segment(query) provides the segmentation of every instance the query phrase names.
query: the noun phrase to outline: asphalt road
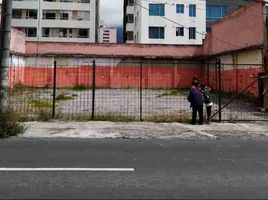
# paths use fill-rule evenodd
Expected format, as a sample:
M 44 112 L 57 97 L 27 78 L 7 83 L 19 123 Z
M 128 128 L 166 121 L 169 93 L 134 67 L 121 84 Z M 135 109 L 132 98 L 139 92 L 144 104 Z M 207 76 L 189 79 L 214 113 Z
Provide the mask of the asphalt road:
M 46 171 L 40 172 L 27 172 L 19 171 L 15 172 L 5 171 L 0 171 L 0 199 L 17 198 L 23 199 L 60 198 L 64 199 L 115 198 L 163 198 L 167 199 L 174 198 L 248 198 L 268 198 L 268 141 L 210 141 L 150 140 L 125 140 L 121 139 L 111 140 L 51 139 L 34 139 L 12 138 L 12 139 L 0 141 L 0 168 L 130 168 L 134 168 L 135 172 L 76 172 L 68 171 L 50 172 Z

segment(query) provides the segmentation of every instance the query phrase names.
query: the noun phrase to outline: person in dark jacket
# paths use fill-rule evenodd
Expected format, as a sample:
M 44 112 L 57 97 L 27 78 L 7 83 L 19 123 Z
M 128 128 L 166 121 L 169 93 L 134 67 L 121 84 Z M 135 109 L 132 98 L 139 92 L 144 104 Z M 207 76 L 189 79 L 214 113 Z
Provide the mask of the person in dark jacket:
M 203 108 L 204 100 L 202 92 L 200 86 L 200 82 L 197 80 L 196 79 L 193 83 L 193 85 L 190 90 L 188 97 L 188 101 L 191 103 L 192 113 L 192 124 L 195 125 L 196 123 L 197 116 L 197 112 L 198 112 L 199 118 L 199 124 L 202 125 L 204 121 L 203 116 Z

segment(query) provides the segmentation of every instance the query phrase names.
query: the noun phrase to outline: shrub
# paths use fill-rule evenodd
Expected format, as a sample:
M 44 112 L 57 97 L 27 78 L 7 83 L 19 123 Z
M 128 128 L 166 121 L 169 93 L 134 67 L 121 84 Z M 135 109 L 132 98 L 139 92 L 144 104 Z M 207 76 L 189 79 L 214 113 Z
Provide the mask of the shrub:
M 7 109 L 1 112 L 0 110 L 0 138 L 7 138 L 11 136 L 16 136 L 23 133 L 24 129 L 23 125 L 21 125 L 18 121 L 18 116 L 14 111 L 10 109 Z

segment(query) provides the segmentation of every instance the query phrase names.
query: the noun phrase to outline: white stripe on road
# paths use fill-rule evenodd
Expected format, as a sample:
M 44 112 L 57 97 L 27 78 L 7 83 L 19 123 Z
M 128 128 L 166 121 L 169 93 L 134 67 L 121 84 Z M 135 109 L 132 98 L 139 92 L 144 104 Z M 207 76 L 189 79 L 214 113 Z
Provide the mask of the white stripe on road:
M 86 171 L 101 172 L 134 172 L 134 168 L 0 168 L 0 171 L 19 171 L 17 172 L 24 171 L 30 171 L 28 172 L 37 171 L 71 171 L 80 172 L 78 171 L 88 172 Z

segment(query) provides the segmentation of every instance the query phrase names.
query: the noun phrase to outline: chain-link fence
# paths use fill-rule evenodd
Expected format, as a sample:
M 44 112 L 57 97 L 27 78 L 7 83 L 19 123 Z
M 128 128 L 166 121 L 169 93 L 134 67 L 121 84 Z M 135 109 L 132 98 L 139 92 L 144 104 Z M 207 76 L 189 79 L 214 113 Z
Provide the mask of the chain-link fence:
M 26 120 L 31 120 L 40 119 L 45 120 L 54 118 L 76 120 L 107 120 L 130 121 L 136 120 L 161 121 L 174 121 L 185 122 L 190 120 L 191 116 L 191 109 L 187 98 L 192 82 L 194 76 L 198 77 L 204 83 L 212 88 L 211 94 L 211 98 L 214 104 L 213 108 L 214 120 L 218 121 L 225 120 L 229 121 L 248 120 L 268 120 L 267 113 L 262 113 L 258 111 L 259 101 L 259 94 L 258 81 L 256 81 L 257 74 L 262 71 L 262 66 L 256 65 L 230 65 L 217 63 L 211 64 L 187 63 L 171 62 L 173 63 L 157 62 L 121 62 L 117 63 L 103 62 L 97 62 L 93 61 L 91 65 L 75 66 L 62 66 L 55 64 L 52 66 L 12 66 L 9 70 L 9 105 L 14 109 Z

